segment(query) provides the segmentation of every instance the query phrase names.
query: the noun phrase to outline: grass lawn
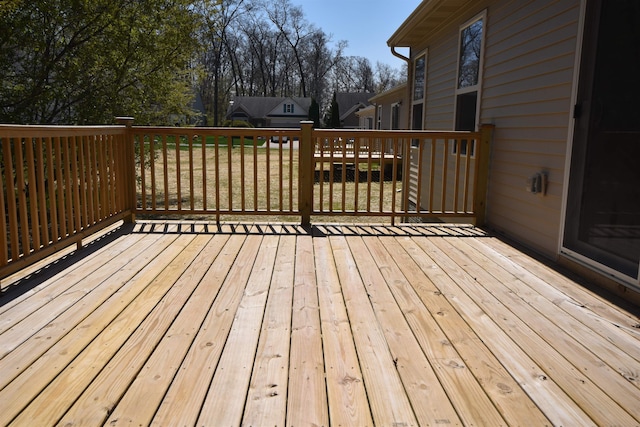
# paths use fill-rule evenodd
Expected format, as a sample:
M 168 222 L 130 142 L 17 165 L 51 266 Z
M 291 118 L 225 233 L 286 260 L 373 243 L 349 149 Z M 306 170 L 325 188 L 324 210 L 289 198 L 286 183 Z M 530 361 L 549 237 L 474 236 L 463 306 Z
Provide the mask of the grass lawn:
M 144 177 L 146 206 L 151 207 L 154 199 L 158 208 L 162 209 L 165 204 L 171 209 L 215 210 L 218 205 L 221 210 L 232 210 L 246 212 L 222 217 L 227 221 L 299 221 L 299 216 L 279 215 L 281 211 L 297 212 L 298 194 L 298 150 L 263 148 L 265 140 L 260 144 L 245 140 L 244 148 L 234 138 L 232 151 L 227 145 L 220 145 L 216 153 L 213 143 L 208 137 L 204 149 L 201 142 L 194 141 L 192 157 L 188 154 L 189 144 L 182 143 L 179 157 L 174 146 L 167 141 L 167 153 L 158 150 L 152 165 L 150 159 L 146 159 L 146 172 Z M 367 183 L 367 171 L 361 171 L 356 182 L 352 171 L 345 171 L 346 182 L 342 183 L 342 172 L 333 172 L 333 182 L 327 169 L 320 184 L 320 174 L 316 171 L 316 182 L 314 186 L 314 209 L 346 211 L 365 211 L 369 209 L 376 212 L 390 210 L 392 198 L 396 196 L 396 207 L 401 205 L 400 181 L 393 189 L 391 181 L 384 181 L 381 186 L 378 173 L 371 173 L 373 182 Z M 326 216 L 314 216 L 314 221 L 339 222 L 384 222 L 385 218 L 377 218 L 349 215 L 344 217 Z M 250 215 L 254 210 L 273 212 L 274 216 Z M 142 192 L 142 179 L 138 178 L 138 192 Z M 152 166 L 156 178 L 152 180 Z M 139 206 L 143 202 L 139 195 Z

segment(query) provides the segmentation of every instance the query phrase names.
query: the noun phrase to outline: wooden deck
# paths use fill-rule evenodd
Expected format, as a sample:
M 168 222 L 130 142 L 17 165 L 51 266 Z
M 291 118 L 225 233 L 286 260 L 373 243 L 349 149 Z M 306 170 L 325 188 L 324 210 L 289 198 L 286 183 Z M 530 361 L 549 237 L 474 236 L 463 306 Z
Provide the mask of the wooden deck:
M 533 258 L 472 226 L 434 225 L 370 226 L 315 226 L 310 233 L 295 225 L 217 225 L 197 223 L 142 222 L 114 229 L 78 253 L 70 253 L 49 266 L 35 266 L 4 282 L 0 303 L 0 425 L 58 425 L 355 426 L 496 426 L 500 425 L 629 426 L 640 425 L 640 325 L 637 308 L 614 304 Z

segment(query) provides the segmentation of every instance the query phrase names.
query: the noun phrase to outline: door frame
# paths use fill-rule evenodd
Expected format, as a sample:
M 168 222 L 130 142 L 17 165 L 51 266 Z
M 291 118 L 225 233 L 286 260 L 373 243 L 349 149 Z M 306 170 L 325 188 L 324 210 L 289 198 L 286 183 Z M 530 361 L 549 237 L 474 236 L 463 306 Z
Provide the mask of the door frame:
M 588 268 L 606 276 L 617 282 L 640 291 L 640 265 L 638 266 L 639 270 L 638 278 L 632 277 L 599 262 L 591 258 L 566 247 L 564 243 L 569 199 L 569 186 L 576 121 L 575 116 L 575 109 L 578 102 L 578 96 L 580 85 L 580 78 L 582 69 L 582 57 L 583 45 L 585 37 L 585 29 L 587 25 L 587 2 L 590 0 L 580 0 L 580 5 L 578 25 L 578 30 L 576 40 L 576 55 L 574 61 L 574 71 L 571 98 L 570 111 L 570 119 L 568 124 L 567 141 L 567 147 L 565 155 L 565 163 L 564 180 L 561 210 L 561 217 L 558 244 L 558 253 L 565 256 L 578 263 Z

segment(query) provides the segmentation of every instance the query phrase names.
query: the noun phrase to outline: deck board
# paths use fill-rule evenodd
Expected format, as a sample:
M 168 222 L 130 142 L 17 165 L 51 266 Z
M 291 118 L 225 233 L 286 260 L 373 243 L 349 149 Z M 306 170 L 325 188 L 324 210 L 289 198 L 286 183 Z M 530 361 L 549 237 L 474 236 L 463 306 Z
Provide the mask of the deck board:
M 557 270 L 481 230 L 467 225 L 319 225 L 310 230 L 291 224 L 211 224 L 203 222 L 140 221 L 134 226 L 121 226 L 87 248 L 52 264 L 21 272 L 2 282 L 5 292 L 0 300 L 0 425 L 245 425 L 250 426 L 365 425 L 640 425 L 640 347 L 639 310 L 598 294 Z
M 297 236 L 297 248 L 294 266 L 295 274 L 292 308 L 291 343 L 289 367 L 289 374 L 287 416 L 286 424 L 290 426 L 307 425 L 328 425 L 328 407 L 325 382 L 319 307 L 314 261 L 312 236 Z

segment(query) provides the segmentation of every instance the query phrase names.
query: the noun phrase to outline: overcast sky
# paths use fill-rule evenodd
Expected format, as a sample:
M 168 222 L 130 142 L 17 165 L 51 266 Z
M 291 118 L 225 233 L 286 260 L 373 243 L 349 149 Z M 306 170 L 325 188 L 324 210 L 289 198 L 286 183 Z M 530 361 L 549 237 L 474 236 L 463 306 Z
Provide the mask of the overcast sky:
M 301 6 L 308 21 L 314 24 L 328 34 L 333 34 L 332 42 L 335 43 L 340 40 L 347 40 L 349 45 L 345 53 L 349 56 L 362 56 L 368 58 L 374 68 L 377 61 L 391 65 L 395 68 L 401 68 L 403 61 L 393 56 L 386 42 L 397 29 L 422 1 L 419 0 L 292 0 L 293 4 Z M 397 50 L 407 56 L 408 50 Z

